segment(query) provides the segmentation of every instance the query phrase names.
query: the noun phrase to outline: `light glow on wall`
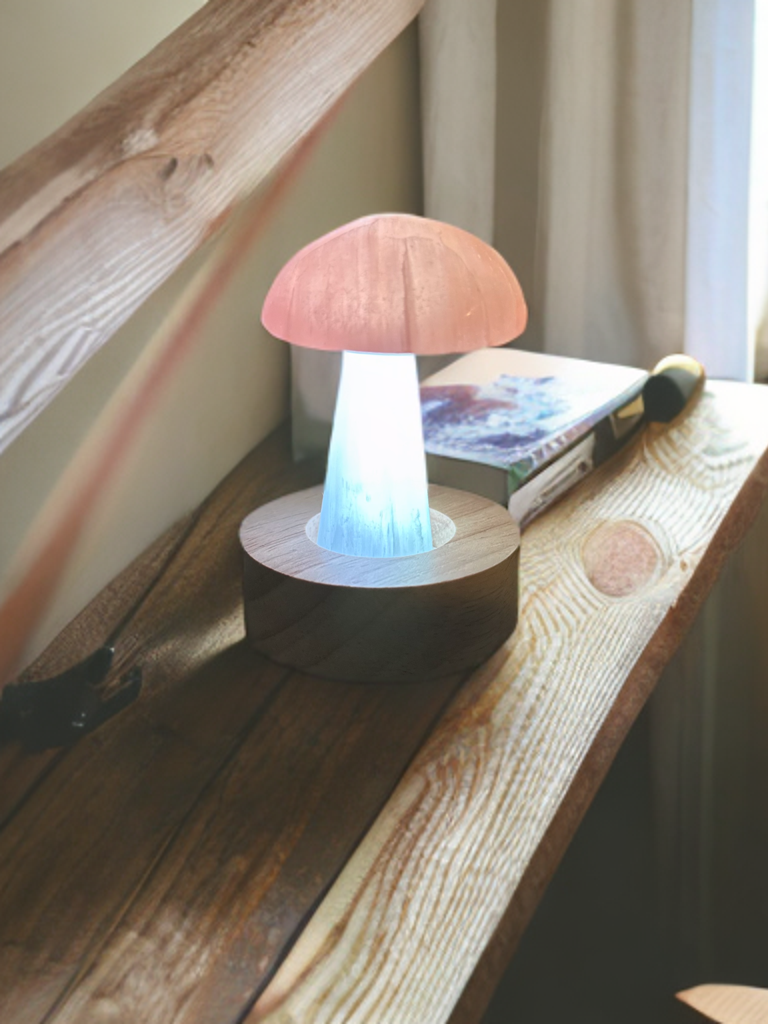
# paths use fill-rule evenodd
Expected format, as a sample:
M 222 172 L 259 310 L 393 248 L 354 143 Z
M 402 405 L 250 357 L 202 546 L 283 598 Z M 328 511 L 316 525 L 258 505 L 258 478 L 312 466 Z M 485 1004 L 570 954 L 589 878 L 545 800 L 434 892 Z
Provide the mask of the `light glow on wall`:
M 413 354 L 382 354 L 344 351 L 317 541 L 320 546 L 343 554 L 374 557 L 406 556 L 432 550 L 432 541 L 416 358 Z

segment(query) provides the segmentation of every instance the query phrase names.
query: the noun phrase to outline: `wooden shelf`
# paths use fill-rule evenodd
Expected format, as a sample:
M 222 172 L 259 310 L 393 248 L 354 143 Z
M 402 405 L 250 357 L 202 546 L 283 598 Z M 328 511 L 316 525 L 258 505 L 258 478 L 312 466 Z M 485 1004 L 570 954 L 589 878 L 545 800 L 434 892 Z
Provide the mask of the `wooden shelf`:
M 243 643 L 237 526 L 252 507 L 320 480 L 319 466 L 291 464 L 286 430 L 274 435 L 231 474 L 204 505 L 139 559 L 64 632 L 31 670 L 38 677 L 83 657 L 120 624 L 114 678 L 141 664 L 146 682 L 140 701 L 71 749 L 30 756 L 12 747 L 0 751 L 0 1016 L 4 1024 L 225 1022 L 476 1022 L 535 905 L 626 732 L 707 594 L 725 558 L 746 532 L 768 486 L 768 393 L 757 385 L 713 384 L 689 418 L 667 430 L 654 429 L 526 531 L 522 544 L 520 621 L 513 639 L 473 675 L 399 687 L 327 682 L 290 672 L 256 656 Z

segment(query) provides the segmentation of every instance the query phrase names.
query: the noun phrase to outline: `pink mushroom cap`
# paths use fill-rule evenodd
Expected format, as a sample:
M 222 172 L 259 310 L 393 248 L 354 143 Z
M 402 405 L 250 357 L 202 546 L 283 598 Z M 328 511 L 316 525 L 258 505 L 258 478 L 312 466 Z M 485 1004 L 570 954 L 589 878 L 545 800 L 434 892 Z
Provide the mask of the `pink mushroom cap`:
M 522 291 L 513 271 L 497 251 L 470 233 L 445 223 L 407 214 L 381 214 L 361 218 L 324 235 L 295 254 L 279 272 L 263 304 L 262 323 L 271 334 L 294 344 L 316 349 L 428 354 L 459 353 L 506 343 L 521 334 L 527 323 L 527 310 Z

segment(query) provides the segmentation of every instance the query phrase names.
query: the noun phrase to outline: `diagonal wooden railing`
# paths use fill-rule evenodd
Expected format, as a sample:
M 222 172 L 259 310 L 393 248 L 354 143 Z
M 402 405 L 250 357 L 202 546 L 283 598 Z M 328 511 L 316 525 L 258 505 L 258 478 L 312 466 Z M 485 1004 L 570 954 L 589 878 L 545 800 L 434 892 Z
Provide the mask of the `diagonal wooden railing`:
M 187 358 L 228 286 L 292 184 L 344 99 L 291 152 L 243 217 L 241 224 L 211 263 L 187 308 L 164 338 L 147 363 L 139 385 L 117 393 L 110 406 L 111 415 L 97 420 L 29 529 L 4 581 L 5 591 L 0 608 L 0 692 L 21 663 L 30 637 L 52 601 L 83 535 L 99 507 L 118 480 L 147 420 Z
M 424 0 L 212 0 L 63 127 L 0 174 L 0 452 L 26 426 L 156 287 L 219 226 L 233 205 L 260 183 L 383 49 L 416 15 Z

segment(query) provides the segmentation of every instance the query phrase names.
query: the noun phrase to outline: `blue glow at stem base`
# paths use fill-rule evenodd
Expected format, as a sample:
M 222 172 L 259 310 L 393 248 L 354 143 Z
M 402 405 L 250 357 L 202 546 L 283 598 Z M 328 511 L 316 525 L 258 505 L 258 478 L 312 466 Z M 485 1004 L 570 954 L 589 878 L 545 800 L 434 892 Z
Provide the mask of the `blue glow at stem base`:
M 320 546 L 343 554 L 373 557 L 394 557 L 421 553 L 432 549 L 432 540 L 416 359 L 414 355 L 344 352 L 317 541 Z

